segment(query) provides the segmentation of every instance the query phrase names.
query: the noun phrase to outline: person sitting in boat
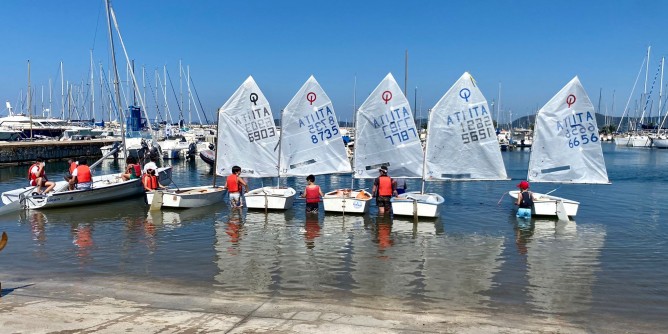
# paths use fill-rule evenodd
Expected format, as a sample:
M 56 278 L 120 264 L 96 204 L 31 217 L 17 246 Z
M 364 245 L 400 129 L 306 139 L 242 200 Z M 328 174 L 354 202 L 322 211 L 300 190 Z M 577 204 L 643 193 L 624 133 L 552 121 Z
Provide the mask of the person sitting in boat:
M 397 178 L 396 181 L 397 187 L 396 185 L 397 194 L 400 195 L 405 193 L 407 189 L 406 179 L 404 178 Z
M 517 200 L 515 204 L 519 206 L 516 216 L 522 218 L 531 218 L 533 203 L 535 199 L 532 192 L 528 190 L 530 186 L 527 181 L 521 181 L 517 186 L 520 190 Z
M 128 157 L 126 160 L 127 165 L 125 173 L 121 175 L 123 181 L 129 181 L 127 180 L 137 179 L 141 177 L 141 166 L 137 163 L 137 159 L 134 157 Z
M 145 191 L 149 192 L 153 191 L 157 189 L 165 189 L 166 187 L 159 183 L 158 178 L 154 169 L 149 169 L 146 171 L 148 172 L 143 175 L 143 179 L 142 181 L 144 188 Z
M 239 176 L 241 173 L 241 167 L 237 166 L 232 166 L 232 174 L 229 175 L 226 180 L 226 186 L 229 194 L 230 206 L 233 208 L 240 208 L 244 206 L 241 199 L 241 193 L 243 190 L 246 194 L 248 191 L 248 187 L 246 182 Z
M 146 163 L 146 165 L 144 165 L 143 172 L 144 173 L 148 173 L 149 168 L 150 169 L 153 169 L 155 172 L 158 168 L 158 167 L 156 163 L 156 159 L 153 157 L 151 157 L 150 162 Z
M 68 159 L 68 165 L 69 167 L 68 172 L 64 177 L 64 178 L 68 183 L 68 190 L 74 190 L 74 186 L 73 177 L 72 175 L 74 171 L 78 165 L 78 162 L 74 160 L 76 159 L 72 158 Z
M 45 171 L 45 163 L 43 158 L 37 158 L 35 162 L 29 169 L 28 173 L 29 185 L 37 187 L 34 195 L 40 195 L 45 194 L 49 192 L 55 187 L 55 183 L 48 180 Z M 42 187 L 47 187 L 43 192 Z
M 311 174 L 306 177 L 307 183 L 304 191 L 299 196 L 306 199 L 306 213 L 318 213 L 319 203 L 324 195 L 321 190 L 319 186 L 315 184 L 315 176 Z
M 79 165 L 74 170 L 72 174 L 72 180 L 76 190 L 88 190 L 92 189 L 92 174 L 85 158 L 79 158 Z
M 372 189 L 372 193 L 376 198 L 376 202 L 379 210 L 379 214 L 383 215 L 387 211 L 388 213 L 391 209 L 391 200 L 390 202 L 392 196 L 397 196 L 397 192 L 396 188 L 397 184 L 392 178 L 388 176 L 388 167 L 384 165 L 379 169 L 380 176 L 374 180 L 374 184 Z

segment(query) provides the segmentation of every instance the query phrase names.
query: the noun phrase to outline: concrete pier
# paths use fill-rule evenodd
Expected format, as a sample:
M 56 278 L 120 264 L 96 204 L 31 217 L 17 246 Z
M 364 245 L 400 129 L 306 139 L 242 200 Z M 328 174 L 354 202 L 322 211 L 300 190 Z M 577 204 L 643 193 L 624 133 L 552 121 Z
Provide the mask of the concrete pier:
M 91 139 L 93 140 L 70 141 L 47 141 L 25 142 L 0 142 L 0 166 L 5 165 L 17 165 L 30 163 L 34 161 L 38 156 L 48 160 L 59 160 L 74 157 L 79 157 L 83 156 L 90 157 L 97 157 L 101 156 L 100 147 L 111 144 L 118 140 L 109 139 Z

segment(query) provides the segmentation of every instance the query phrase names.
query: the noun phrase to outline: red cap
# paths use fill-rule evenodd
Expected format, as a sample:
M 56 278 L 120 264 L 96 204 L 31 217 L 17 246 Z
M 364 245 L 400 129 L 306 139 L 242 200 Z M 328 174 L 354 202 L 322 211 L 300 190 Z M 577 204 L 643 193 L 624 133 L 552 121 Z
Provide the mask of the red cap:
M 529 183 L 526 181 L 521 181 L 518 185 L 517 183 L 517 187 L 523 190 L 528 189 L 529 187 Z

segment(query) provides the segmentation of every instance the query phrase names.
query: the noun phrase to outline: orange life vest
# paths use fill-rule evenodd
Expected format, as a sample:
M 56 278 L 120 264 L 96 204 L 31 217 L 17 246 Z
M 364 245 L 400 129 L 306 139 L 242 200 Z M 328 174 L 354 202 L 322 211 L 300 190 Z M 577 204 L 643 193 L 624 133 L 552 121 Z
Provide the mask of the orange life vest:
M 77 167 L 78 166 L 76 162 L 72 162 L 69 167 L 69 171 L 71 175 L 73 172 Z
M 143 182 L 146 188 L 148 188 L 152 190 L 154 190 L 158 188 L 158 181 L 157 176 L 148 174 L 146 174 L 145 173 Z
M 307 203 L 319 203 L 320 201 L 320 190 L 319 186 L 309 187 L 307 185 L 306 190 L 306 194 L 305 198 Z
M 393 192 L 392 185 L 392 180 L 389 176 L 383 175 L 385 176 L 380 176 L 378 179 L 378 195 L 381 196 L 392 196 Z
M 92 177 L 90 169 L 87 165 L 81 165 L 76 167 L 77 175 L 77 182 L 80 183 L 90 182 L 92 181 Z
M 228 190 L 228 192 L 233 193 L 239 192 L 241 190 L 240 189 L 238 181 L 238 177 L 236 174 L 232 174 L 227 177 L 226 181 L 226 185 Z

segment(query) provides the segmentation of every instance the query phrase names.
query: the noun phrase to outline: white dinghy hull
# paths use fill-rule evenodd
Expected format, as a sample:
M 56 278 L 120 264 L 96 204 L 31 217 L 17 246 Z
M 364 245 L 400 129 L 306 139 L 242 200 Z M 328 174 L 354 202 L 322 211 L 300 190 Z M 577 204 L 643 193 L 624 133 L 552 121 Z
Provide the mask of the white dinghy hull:
M 172 190 L 162 191 L 162 207 L 179 208 L 193 208 L 207 206 L 224 201 L 225 187 L 199 186 L 195 187 L 182 188 L 178 190 Z M 152 203 L 155 192 L 147 192 L 146 195 L 147 203 Z
M 576 216 L 580 203 L 578 202 L 563 198 L 549 195 L 532 192 L 534 196 L 534 206 L 532 209 L 532 215 L 539 216 L 550 216 L 557 217 L 558 202 L 561 201 L 565 209 L 567 216 L 573 217 Z M 515 190 L 513 191 L 509 191 L 509 195 L 515 200 L 518 198 L 519 191 Z
M 438 217 L 440 205 L 444 202 L 444 198 L 441 195 L 433 193 L 428 193 L 422 194 L 419 192 L 409 192 L 397 197 L 393 197 L 391 200 L 393 214 L 403 216 L 414 216 L 416 212 L 418 217 L 426 217 L 433 218 Z
M 261 209 L 284 210 L 291 208 L 293 204 L 296 192 L 293 188 L 287 187 L 264 187 L 262 188 L 254 189 L 245 194 L 245 204 L 248 209 Z
M 122 181 L 119 174 L 111 174 L 93 177 L 93 188 L 89 190 L 59 191 L 50 193 L 45 196 L 32 196 L 30 193 L 34 187 L 27 187 L 3 193 L 2 198 L 3 203 L 7 204 L 19 200 L 23 197 L 23 207 L 27 209 L 46 209 L 60 207 L 74 206 L 125 199 L 138 196 L 144 191 L 140 179 L 135 179 L 127 181 Z M 67 188 L 67 182 L 65 181 L 56 182 L 56 189 Z
M 369 211 L 372 194 L 365 190 L 339 189 L 326 193 L 323 199 L 323 207 L 326 212 L 353 213 L 351 214 L 364 214 Z

